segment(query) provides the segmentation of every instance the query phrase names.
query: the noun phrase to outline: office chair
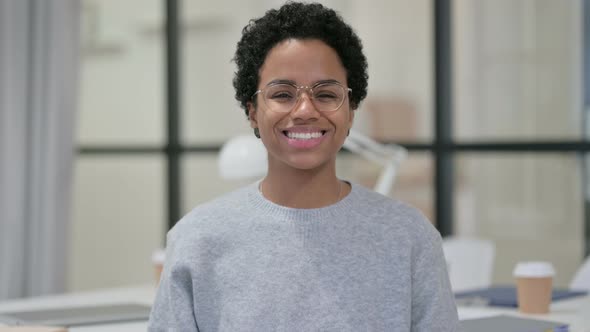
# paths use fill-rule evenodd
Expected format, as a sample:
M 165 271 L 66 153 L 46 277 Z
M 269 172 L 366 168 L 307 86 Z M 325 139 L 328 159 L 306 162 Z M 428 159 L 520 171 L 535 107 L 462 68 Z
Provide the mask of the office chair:
M 469 237 L 444 237 L 442 246 L 447 265 L 451 285 L 453 292 L 489 287 L 491 283 L 495 254 L 495 246 L 492 241 L 484 239 Z
M 590 257 L 589 255 L 578 269 L 572 280 L 570 284 L 570 289 L 585 290 L 590 291 Z

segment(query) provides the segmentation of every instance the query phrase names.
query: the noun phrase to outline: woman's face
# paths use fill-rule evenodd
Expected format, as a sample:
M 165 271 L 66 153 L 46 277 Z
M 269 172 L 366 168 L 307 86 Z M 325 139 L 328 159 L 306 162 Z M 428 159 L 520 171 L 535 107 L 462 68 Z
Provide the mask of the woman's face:
M 269 153 L 269 167 L 284 166 L 304 170 L 311 170 L 335 164 L 336 155 L 342 145 L 353 122 L 354 113 L 351 109 L 347 92 L 343 103 L 337 111 L 326 113 L 319 112 L 311 100 L 308 91 L 301 91 L 301 97 L 291 111 L 282 113 L 271 110 L 264 101 L 261 92 L 255 96 L 257 107 L 251 104 L 249 106 L 250 121 L 253 128 L 259 128 L 261 138 Z M 313 39 L 307 40 L 290 39 L 282 42 L 270 50 L 259 72 L 259 89 L 264 89 L 270 82 L 286 81 L 299 86 L 311 86 L 322 81 L 335 81 L 347 88 L 346 72 L 336 52 L 322 41 Z

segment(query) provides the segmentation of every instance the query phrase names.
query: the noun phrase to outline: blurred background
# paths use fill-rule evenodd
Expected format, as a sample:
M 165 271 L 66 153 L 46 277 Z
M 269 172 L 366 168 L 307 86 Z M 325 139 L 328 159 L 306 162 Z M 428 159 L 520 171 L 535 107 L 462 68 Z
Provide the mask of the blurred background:
M 431 0 L 337 0 L 321 2 L 337 10 L 362 38 L 369 65 L 369 93 L 356 114 L 354 128 L 380 142 L 400 144 L 410 150 L 390 195 L 420 209 L 445 236 L 475 236 L 493 240 L 496 245 L 493 283 L 512 283 L 512 269 L 518 260 L 549 260 L 557 268 L 556 284 L 566 286 L 589 250 L 588 137 L 588 51 L 590 47 L 587 0 L 455 0 L 443 9 Z M 198 1 L 127 0 L 123 1 L 79 0 L 79 35 L 77 89 L 73 145 L 75 149 L 68 222 L 62 233 L 66 252 L 62 289 L 76 291 L 153 281 L 152 252 L 164 244 L 166 230 L 196 205 L 250 182 L 222 180 L 217 169 L 217 155 L 223 143 L 235 135 L 252 133 L 245 116 L 233 96 L 232 78 L 236 66 L 231 60 L 243 26 L 282 0 Z M 373 187 L 381 168 L 353 154 L 342 152 L 338 166 L 339 177 Z M 177 30 L 165 24 L 178 21 Z

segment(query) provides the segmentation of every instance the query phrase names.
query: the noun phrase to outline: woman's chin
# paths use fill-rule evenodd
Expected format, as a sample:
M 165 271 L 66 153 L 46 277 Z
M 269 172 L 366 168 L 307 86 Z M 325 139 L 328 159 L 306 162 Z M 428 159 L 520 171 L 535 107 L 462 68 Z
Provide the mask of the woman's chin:
M 293 158 L 286 163 L 293 168 L 301 170 L 309 170 L 309 171 L 318 169 L 323 168 L 330 165 L 331 160 L 320 159 L 316 158 L 302 157 Z

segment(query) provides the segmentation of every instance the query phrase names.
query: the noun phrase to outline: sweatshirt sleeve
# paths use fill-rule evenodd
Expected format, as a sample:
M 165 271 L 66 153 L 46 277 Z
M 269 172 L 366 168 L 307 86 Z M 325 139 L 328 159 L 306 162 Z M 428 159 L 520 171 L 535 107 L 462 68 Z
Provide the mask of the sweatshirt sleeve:
M 198 329 L 194 313 L 193 290 L 191 271 L 188 265 L 179 259 L 179 252 L 183 250 L 177 250 L 178 245 L 175 240 L 173 230 L 168 235 L 166 253 L 166 259 L 164 268 L 150 316 L 148 327 L 148 332 L 165 331 L 189 331 L 198 332 Z
M 412 274 L 412 332 L 426 332 L 431 331 L 450 332 L 459 331 L 458 315 L 453 293 L 451 289 L 444 256 L 442 249 L 442 240 L 440 235 L 430 223 L 425 235 L 415 246 L 416 255 L 414 259 Z

